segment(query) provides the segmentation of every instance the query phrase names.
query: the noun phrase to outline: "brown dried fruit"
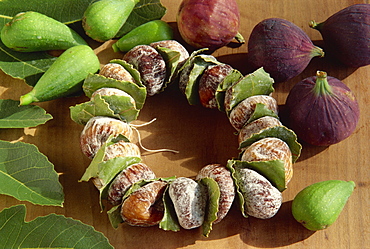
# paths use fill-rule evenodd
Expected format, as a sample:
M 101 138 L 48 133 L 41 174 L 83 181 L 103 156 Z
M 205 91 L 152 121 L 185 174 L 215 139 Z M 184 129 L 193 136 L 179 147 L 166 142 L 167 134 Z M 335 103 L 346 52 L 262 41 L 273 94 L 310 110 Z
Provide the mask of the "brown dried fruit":
M 105 65 L 104 65 L 100 71 L 99 74 L 108 78 L 116 79 L 117 80 L 135 83 L 135 81 L 131 74 L 121 65 L 117 63 L 109 63 Z
M 243 127 L 239 132 L 238 136 L 238 140 L 239 144 L 240 144 L 252 135 L 256 133 L 259 133 L 261 130 L 276 126 L 281 126 L 282 124 L 277 118 L 269 116 L 266 116 L 259 118 L 244 126 Z
M 107 161 L 116 157 L 141 157 L 140 149 L 139 148 L 136 144 L 127 142 L 121 140 L 121 141 L 118 142 L 111 145 L 106 148 L 105 154 L 104 161 Z
M 250 162 L 259 161 L 282 160 L 284 163 L 286 183 L 287 185 L 291 179 L 293 174 L 293 170 L 292 155 L 289 146 L 282 140 L 278 138 L 272 137 L 268 137 L 262 139 L 255 142 L 245 149 L 240 160 Z
M 220 189 L 219 209 L 217 215 L 217 219 L 212 223 L 216 224 L 220 222 L 227 214 L 231 207 L 235 196 L 235 188 L 233 179 L 232 179 L 230 171 L 225 167 L 219 164 L 209 164 L 201 169 L 198 173 L 196 177 L 197 180 L 208 177 L 214 179 L 217 183 Z
M 102 96 L 125 96 L 130 98 L 130 101 L 135 107 L 136 105 L 134 98 L 130 95 L 124 91 L 116 88 L 101 88 L 97 90 L 92 94 L 91 99 L 92 99 L 98 94 Z
M 218 108 L 217 102 L 215 96 L 218 85 L 223 81 L 223 79 L 234 69 L 229 65 L 221 63 L 223 64 L 212 65 L 207 68 L 202 75 L 199 81 L 199 93 L 200 101 L 203 106 L 207 108 L 214 108 L 212 109 Z
M 108 191 L 108 200 L 113 206 L 118 205 L 122 202 L 122 197 L 132 184 L 141 180 L 148 180 L 156 178 L 155 174 L 146 164 L 142 163 L 137 163 L 131 165 L 125 169 L 120 172 L 115 178 L 110 185 Z
M 186 229 L 190 229 L 199 227 L 203 224 L 205 213 L 206 199 L 206 191 L 203 186 L 199 184 L 193 180 L 189 178 L 183 177 L 179 177 L 173 181 L 170 185 L 169 190 L 169 195 L 173 203 L 175 210 L 180 226 Z
M 109 117 L 96 116 L 90 119 L 85 126 L 80 136 L 80 146 L 83 153 L 84 154 L 91 159 L 93 158 L 103 143 L 104 144 L 106 142 L 110 135 L 117 136 L 121 134 L 128 138 L 129 140 L 133 140 L 133 131 L 129 124 L 120 120 Z
M 121 209 L 121 216 L 124 221 L 130 225 L 135 226 L 141 226 L 146 227 L 155 225 L 159 223 L 163 217 L 164 213 L 164 208 L 162 198 L 164 191 L 168 183 L 157 180 L 149 183 L 140 188 L 131 194 L 123 201 Z
M 181 64 L 183 62 L 188 58 L 189 58 L 189 54 L 185 47 L 182 44 L 175 40 L 164 40 L 162 41 L 154 42 L 149 45 L 153 47 L 153 48 L 162 47 L 167 48 L 180 53 L 179 63 Z
M 239 170 L 241 185 L 241 190 L 243 194 L 245 203 L 244 203 L 247 214 L 254 217 L 262 219 L 267 219 L 273 217 L 278 211 L 282 203 L 282 193 L 276 188 L 264 177 L 255 171 L 247 168 L 243 168 Z
M 123 60 L 133 65 L 139 72 L 141 76 L 142 81 L 145 86 L 147 90 L 147 95 L 152 96 L 159 93 L 165 81 L 166 77 L 166 64 L 163 58 L 156 49 L 148 45 L 138 45 L 129 51 L 124 55 Z
M 245 99 L 241 102 L 230 112 L 229 119 L 231 124 L 235 129 L 239 131 L 247 122 L 254 111 L 257 103 L 261 103 L 266 105 L 267 108 L 273 111 L 277 114 L 278 112 L 278 106 L 276 100 L 272 97 L 268 95 L 255 95 Z

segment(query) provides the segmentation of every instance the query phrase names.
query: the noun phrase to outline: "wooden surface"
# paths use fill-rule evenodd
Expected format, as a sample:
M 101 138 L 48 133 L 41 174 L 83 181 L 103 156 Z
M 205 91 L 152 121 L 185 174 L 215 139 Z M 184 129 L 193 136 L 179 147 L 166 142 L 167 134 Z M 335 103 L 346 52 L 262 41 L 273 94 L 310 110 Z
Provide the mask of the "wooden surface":
M 64 208 L 38 206 L 27 203 L 27 221 L 53 212 L 77 219 L 94 227 L 105 234 L 114 248 L 296 248 L 370 248 L 370 223 L 369 210 L 370 206 L 369 155 L 370 144 L 369 139 L 370 111 L 369 92 L 370 66 L 354 69 L 344 67 L 328 58 L 315 58 L 304 72 L 288 82 L 274 85 L 276 89 L 274 96 L 280 105 L 284 105 L 287 94 L 293 85 L 301 79 L 314 75 L 316 70 L 323 70 L 347 84 L 357 97 L 361 112 L 360 121 L 353 135 L 338 144 L 322 148 L 303 144 L 302 156 L 294 166 L 294 175 L 287 190 L 283 192 L 284 203 L 276 216 L 268 220 L 261 220 L 253 218 L 244 219 L 235 204 L 224 221 L 216 225 L 208 238 L 202 237 L 200 229 L 166 232 L 156 227 L 147 228 L 131 227 L 123 224 L 116 230 L 111 227 L 106 214 L 100 212 L 98 202 L 98 193 L 92 183 L 82 183 L 78 182 L 89 162 L 80 152 L 79 143 L 79 135 L 83 127 L 74 123 L 69 117 L 69 107 L 85 101 L 86 97 L 66 98 L 38 104 L 53 115 L 54 119 L 36 128 L 0 130 L 0 139 L 10 141 L 19 140 L 36 145 L 49 159 L 55 165 L 56 171 L 62 173 L 60 180 L 64 188 L 65 198 Z M 223 113 L 198 106 L 189 106 L 184 98 L 179 92 L 176 86 L 172 86 L 163 93 L 148 99 L 136 123 L 142 123 L 158 118 L 153 124 L 140 129 L 143 145 L 150 149 L 165 148 L 180 150 L 179 155 L 168 152 L 152 154 L 143 152 L 143 161 L 149 165 L 158 176 L 194 176 L 200 168 L 209 163 L 224 163 L 229 159 L 238 155 L 237 141 L 234 131 Z M 318 32 L 309 28 L 307 23 L 311 20 L 323 21 L 330 15 L 349 5 L 357 3 L 369 3 L 369 1 L 324 0 L 320 1 L 304 0 L 247 0 L 238 0 L 241 14 L 241 22 L 240 31 L 247 40 L 253 27 L 264 18 L 275 17 L 285 18 L 302 28 L 316 44 L 322 44 L 322 39 Z M 300 190 L 313 183 L 329 179 L 352 180 L 358 185 L 337 221 L 328 229 L 316 232 L 307 230 L 293 219 L 291 212 L 291 201 Z M 228 63 L 245 74 L 249 73 L 245 63 L 247 48 L 245 44 L 238 48 L 225 47 L 213 53 L 222 62 Z M 0 98 L 5 99 L 18 99 L 20 95 L 30 90 L 22 80 L 17 80 L 0 73 Z M 180 0 L 162 0 L 162 4 L 168 9 L 164 19 L 175 26 L 176 14 Z M 122 54 L 112 52 L 107 43 L 96 50 L 103 64 L 113 58 L 121 58 Z M 21 202 L 9 197 L 0 195 L 0 210 Z

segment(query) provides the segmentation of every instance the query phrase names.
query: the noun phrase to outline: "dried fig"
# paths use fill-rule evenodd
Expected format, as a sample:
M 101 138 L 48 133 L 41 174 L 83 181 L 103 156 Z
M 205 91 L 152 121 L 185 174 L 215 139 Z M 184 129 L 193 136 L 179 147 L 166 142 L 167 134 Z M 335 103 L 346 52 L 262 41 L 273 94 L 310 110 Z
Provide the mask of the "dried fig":
M 219 164 L 209 164 L 201 169 L 198 173 L 196 177 L 197 180 L 207 177 L 213 178 L 217 183 L 220 189 L 219 208 L 217 215 L 217 219 L 212 223 L 216 224 L 220 222 L 226 215 L 230 209 L 232 204 L 235 197 L 235 188 L 234 183 L 229 170 L 225 167 Z
M 156 49 L 148 45 L 138 45 L 133 48 L 124 55 L 123 60 L 133 65 L 140 73 L 143 83 L 146 87 L 148 96 L 152 96 L 160 92 L 165 81 L 166 77 L 166 64 L 163 58 Z
M 147 227 L 148 226 L 153 226 L 157 224 L 162 220 L 164 213 L 164 209 L 162 199 L 163 194 L 165 189 L 168 183 L 158 180 L 148 183 L 132 193 L 123 201 L 121 209 L 121 214 L 123 221 L 130 225 Z
M 180 226 L 186 229 L 190 229 L 199 227 L 203 224 L 205 213 L 206 199 L 206 191 L 202 187 L 202 186 L 195 181 L 189 178 L 183 177 L 179 177 L 173 181 L 170 185 L 169 190 L 169 195 L 173 203 L 175 210 Z
M 108 199 L 111 204 L 115 206 L 121 204 L 122 198 L 126 191 L 130 188 L 132 184 L 141 180 L 147 180 L 154 179 L 156 176 L 154 172 L 144 163 L 135 163 L 126 168 L 119 173 L 112 182 L 109 187 L 108 192 Z
M 108 63 L 102 67 L 99 73 L 99 74 L 109 78 L 115 79 L 117 80 L 130 82 L 135 83 L 135 79 L 133 77 L 125 68 L 125 67 L 117 63 Z
M 291 90 L 286 101 L 287 116 L 289 121 L 290 128 L 294 130 L 298 138 L 310 144 L 318 146 L 328 146 L 339 142 L 350 136 L 354 131 L 359 119 L 359 107 L 356 98 L 349 88 L 342 82 L 338 79 L 328 76 L 326 72 L 318 71 L 316 76 L 309 77 L 296 84 Z
M 244 203 L 245 209 L 247 214 L 254 217 L 262 219 L 267 219 L 273 217 L 278 211 L 282 203 L 282 195 L 280 191 L 276 188 L 264 177 L 255 171 L 247 168 L 241 168 L 238 172 L 240 184 L 239 186 L 244 198 Z
M 370 64 L 370 4 L 355 4 L 343 9 L 329 17 L 326 21 L 319 23 L 313 21 L 309 22 L 311 27 L 318 30 L 322 35 L 325 45 L 325 51 L 326 51 L 335 57 L 344 64 L 351 67 L 358 67 L 365 66 Z
M 84 154 L 91 159 L 93 158 L 99 149 L 107 140 L 111 135 L 116 136 L 123 135 L 130 140 L 133 138 L 133 131 L 129 124 L 120 120 L 109 117 L 98 116 L 90 119 L 85 126 L 80 136 L 80 146 L 83 153 Z
M 318 56 L 323 56 L 324 54 L 322 49 L 314 45 L 310 39 L 304 31 L 290 21 L 278 18 L 268 18 L 257 24 L 252 31 L 248 43 L 248 56 L 250 56 L 250 63 L 256 68 L 263 67 L 277 83 L 286 81 L 300 74 L 307 66 L 313 57 Z

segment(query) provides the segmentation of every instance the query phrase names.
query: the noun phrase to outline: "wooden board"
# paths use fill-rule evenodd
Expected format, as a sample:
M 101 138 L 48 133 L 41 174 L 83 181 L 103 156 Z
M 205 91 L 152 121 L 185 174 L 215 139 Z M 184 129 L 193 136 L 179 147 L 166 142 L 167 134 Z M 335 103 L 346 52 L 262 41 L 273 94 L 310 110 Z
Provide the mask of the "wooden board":
M 54 119 L 36 128 L 0 130 L 0 139 L 10 141 L 18 140 L 34 144 L 44 153 L 55 166 L 56 171 L 62 173 L 60 180 L 64 188 L 65 198 L 64 208 L 38 206 L 27 203 L 27 221 L 53 212 L 80 220 L 105 234 L 114 248 L 310 248 L 370 248 L 370 201 L 369 163 L 370 159 L 369 124 L 370 120 L 369 103 L 369 92 L 370 66 L 354 69 L 348 68 L 327 58 L 315 58 L 302 74 L 285 83 L 276 84 L 274 96 L 280 105 L 284 105 L 287 94 L 294 84 L 303 78 L 314 75 L 317 69 L 327 71 L 329 75 L 339 78 L 352 89 L 359 102 L 361 113 L 360 121 L 353 135 L 338 144 L 322 148 L 303 144 L 302 156 L 294 166 L 294 175 L 287 190 L 283 192 L 284 203 L 276 216 L 267 220 L 243 217 L 235 204 L 224 221 L 216 225 L 208 238 L 202 237 L 200 229 L 166 232 L 156 227 L 147 228 L 131 227 L 123 224 L 116 230 L 111 227 L 106 214 L 100 212 L 98 201 L 98 192 L 91 182 L 87 183 L 78 182 L 89 162 L 80 152 L 79 143 L 79 135 L 83 127 L 74 123 L 69 116 L 69 107 L 85 101 L 87 97 L 65 98 L 38 104 L 53 115 Z M 195 106 L 190 106 L 175 85 L 171 87 L 161 94 L 147 99 L 145 106 L 139 116 L 137 123 L 144 123 L 156 118 L 155 122 L 140 129 L 143 145 L 149 149 L 167 148 L 181 151 L 177 154 L 169 152 L 153 153 L 143 152 L 143 161 L 149 165 L 158 176 L 194 176 L 200 168 L 209 163 L 224 163 L 238 154 L 236 136 L 224 113 Z M 330 15 L 349 5 L 357 3 L 370 3 L 366 1 L 322 0 L 324 1 L 300 0 L 291 1 L 287 0 L 261 1 L 257 0 L 238 0 L 241 14 L 240 31 L 247 40 L 251 31 L 260 20 L 271 17 L 280 17 L 291 21 L 303 29 L 315 43 L 322 44 L 320 33 L 307 27 L 310 20 L 323 21 Z M 291 213 L 291 201 L 300 190 L 313 183 L 329 179 L 352 180 L 358 185 L 337 221 L 328 229 L 316 232 L 309 231 L 295 221 Z M 245 63 L 247 45 L 236 48 L 224 47 L 213 54 L 222 62 L 228 63 L 245 74 L 249 72 Z M 0 99 L 16 99 L 31 89 L 23 82 L 0 73 Z M 162 0 L 162 4 L 168 8 L 164 19 L 175 26 L 176 15 L 180 0 Z M 102 63 L 114 58 L 121 58 L 122 54 L 113 52 L 108 43 L 96 48 Z M 0 210 L 21 203 L 12 197 L 0 196 Z

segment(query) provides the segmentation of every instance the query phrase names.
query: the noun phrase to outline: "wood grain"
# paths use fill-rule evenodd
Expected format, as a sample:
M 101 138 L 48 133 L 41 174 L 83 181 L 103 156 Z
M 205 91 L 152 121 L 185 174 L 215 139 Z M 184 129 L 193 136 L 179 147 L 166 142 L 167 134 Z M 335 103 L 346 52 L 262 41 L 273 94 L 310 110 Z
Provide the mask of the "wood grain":
M 283 192 L 284 203 L 276 216 L 268 220 L 261 220 L 253 218 L 243 218 L 236 204 L 222 222 L 216 225 L 208 238 L 202 237 L 200 229 L 176 232 L 166 232 L 156 227 L 147 228 L 133 227 L 123 224 L 116 230 L 111 227 L 106 214 L 100 212 L 98 200 L 99 195 L 92 183 L 82 183 L 78 182 L 89 162 L 79 151 L 79 135 L 83 127 L 74 123 L 69 117 L 69 107 L 85 101 L 87 97 L 65 98 L 38 104 L 48 111 L 55 118 L 45 124 L 36 128 L 0 130 L 0 139 L 10 141 L 19 140 L 37 145 L 55 166 L 56 170 L 61 173 L 60 180 L 64 188 L 65 198 L 64 208 L 38 206 L 27 203 L 27 220 L 51 213 L 63 214 L 93 226 L 107 236 L 111 244 L 116 248 L 286 248 L 349 248 L 354 249 L 370 248 L 370 196 L 369 139 L 370 131 L 369 92 L 370 66 L 354 69 L 345 67 L 329 58 L 314 58 L 303 73 L 287 82 L 275 85 L 276 90 L 274 96 L 282 107 L 289 91 L 295 83 L 304 78 L 315 74 L 316 70 L 323 70 L 347 84 L 357 97 L 361 112 L 360 121 L 354 134 L 338 144 L 322 148 L 303 144 L 302 156 L 294 166 L 294 174 L 287 190 Z M 163 93 L 147 99 L 145 106 L 140 114 L 137 122 L 142 123 L 157 118 L 153 124 L 140 128 L 143 146 L 151 149 L 166 148 L 181 151 L 177 154 L 167 152 L 152 154 L 143 152 L 143 161 L 153 169 L 157 176 L 195 176 L 200 168 L 209 163 L 220 163 L 225 164 L 227 160 L 238 155 L 237 138 L 224 113 L 195 106 L 189 106 L 184 97 L 175 86 L 171 86 Z M 240 32 L 248 39 L 251 29 L 261 20 L 270 17 L 281 17 L 293 22 L 304 30 L 316 44 L 323 45 L 319 32 L 308 28 L 309 20 L 323 21 L 330 15 L 349 5 L 357 3 L 370 3 L 366 1 L 322 0 L 324 1 L 300 0 L 291 1 L 287 0 L 238 0 L 241 14 Z M 291 212 L 291 201 L 300 190 L 313 183 L 329 179 L 352 180 L 357 184 L 356 189 L 336 222 L 324 231 L 312 232 L 304 228 L 293 219 Z M 222 62 L 228 63 L 245 74 L 249 72 L 245 62 L 247 47 L 246 44 L 236 48 L 224 47 L 213 54 Z M 31 89 L 24 83 L 0 72 L 0 95 L 2 99 L 16 99 Z M 176 13 L 181 0 L 162 0 L 162 4 L 168 8 L 164 19 L 176 28 Z M 112 52 L 109 42 L 95 48 L 103 64 L 114 58 L 121 58 L 122 54 Z M 0 196 L 0 210 L 21 203 L 12 197 Z M 181 40 L 175 30 L 176 38 Z

